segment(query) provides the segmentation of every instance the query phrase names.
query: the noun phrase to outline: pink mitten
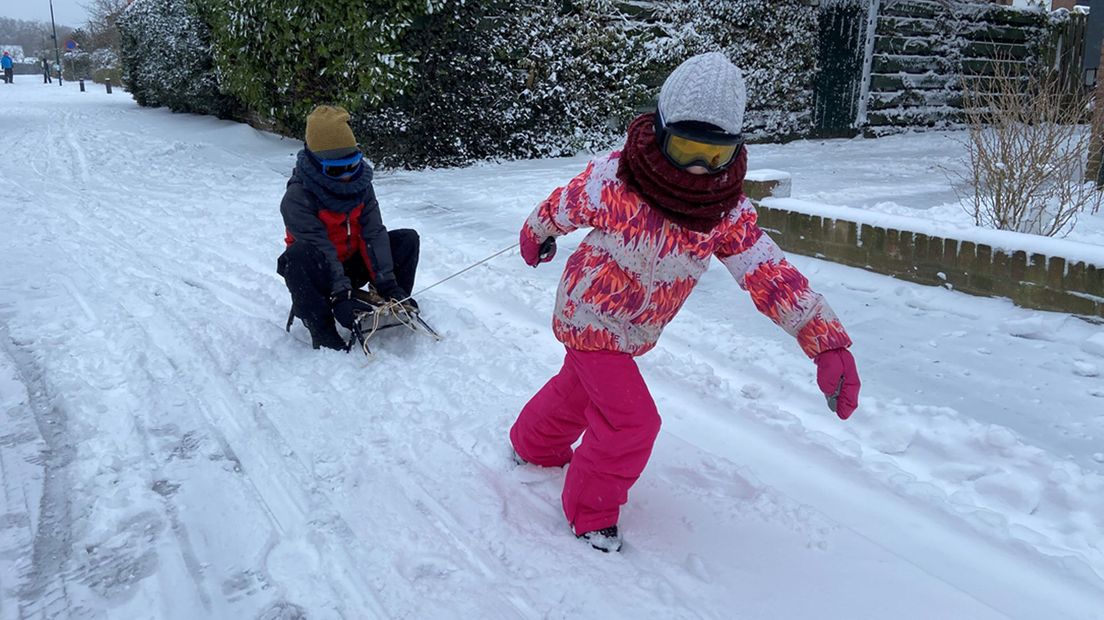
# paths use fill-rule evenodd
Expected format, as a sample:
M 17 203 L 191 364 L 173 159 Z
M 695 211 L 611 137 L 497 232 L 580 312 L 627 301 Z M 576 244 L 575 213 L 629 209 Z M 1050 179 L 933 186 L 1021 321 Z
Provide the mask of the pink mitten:
M 535 233 L 527 225 L 522 228 L 520 235 L 520 249 L 522 257 L 526 264 L 532 267 L 536 267 L 539 263 L 552 261 L 556 251 L 555 238 L 550 236 L 546 238 L 542 241 L 538 239 Z
M 853 356 L 847 349 L 842 348 L 825 351 L 814 357 L 817 368 L 817 384 L 827 398 L 829 408 L 836 412 L 839 418 L 845 420 L 849 418 L 858 405 L 858 397 L 861 384 Z

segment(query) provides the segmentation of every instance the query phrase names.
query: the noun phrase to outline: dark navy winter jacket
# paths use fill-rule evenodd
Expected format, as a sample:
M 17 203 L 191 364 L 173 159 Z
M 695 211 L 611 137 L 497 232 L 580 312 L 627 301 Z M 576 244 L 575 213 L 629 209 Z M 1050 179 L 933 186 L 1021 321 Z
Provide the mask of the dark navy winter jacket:
M 326 259 L 332 282 L 331 294 L 350 289 L 351 283 L 344 270 L 342 263 L 359 254 L 368 268 L 373 283 L 382 293 L 391 290 L 396 286 L 388 231 L 384 225 L 372 184 L 372 169 L 365 163 L 360 174 L 346 182 L 325 176 L 305 149 L 300 152 L 281 204 L 281 212 L 287 232 L 286 241 L 289 246 L 293 243 L 307 243 L 321 250 Z

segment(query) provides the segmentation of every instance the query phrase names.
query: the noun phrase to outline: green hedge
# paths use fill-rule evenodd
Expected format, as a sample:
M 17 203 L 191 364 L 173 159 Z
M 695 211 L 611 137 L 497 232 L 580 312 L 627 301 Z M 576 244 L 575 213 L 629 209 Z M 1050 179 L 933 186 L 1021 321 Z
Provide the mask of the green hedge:
M 416 19 L 398 44 L 413 65 L 411 87 L 376 105 L 368 105 L 355 117 L 356 129 L 372 158 L 388 166 L 458 165 L 481 159 L 553 156 L 607 147 L 614 143 L 645 92 L 639 78 L 644 62 L 640 41 L 632 35 L 627 22 L 611 0 L 582 0 L 567 5 L 560 1 L 534 1 L 519 10 L 515 2 L 495 1 L 474 3 L 455 0 L 446 2 L 433 13 Z
M 816 3 L 808 0 L 742 0 L 727 2 L 712 0 L 671 0 L 653 3 L 648 17 L 657 27 L 657 36 L 652 47 L 652 64 L 656 69 L 650 80 L 658 87 L 667 73 L 685 59 L 696 54 L 721 50 L 743 71 L 748 95 L 748 109 L 745 119 L 745 134 L 754 139 L 773 139 L 804 135 L 812 128 L 813 86 L 818 67 L 819 15 Z
M 118 21 L 122 51 L 123 83 L 140 105 L 169 107 L 173 111 L 216 115 L 220 117 L 240 117 L 243 111 L 240 101 L 221 92 L 211 54 L 210 30 L 200 17 L 194 0 L 134 0 Z
M 688 0 L 649 3 L 614 0 L 485 0 L 320 0 L 309 4 L 291 0 L 136 0 L 128 15 L 144 7 L 160 7 L 163 15 L 186 8 L 187 19 L 177 19 L 176 41 L 198 36 L 201 59 L 188 55 L 186 46 L 159 57 L 156 52 L 166 35 L 154 27 L 134 28 L 124 63 L 140 103 L 184 107 L 188 100 L 224 97 L 241 104 L 249 122 L 290 135 L 302 136 L 307 114 L 317 104 L 340 104 L 352 112 L 355 131 L 372 160 L 389 167 L 460 165 L 481 159 L 554 156 L 613 147 L 623 138 L 624 127 L 637 112 L 651 108 L 663 77 L 687 56 L 706 51 L 723 50 L 744 70 L 749 94 L 748 134 L 761 139 L 803 133 L 810 123 L 811 87 L 816 68 L 817 12 L 806 0 L 739 0 L 731 3 Z M 166 67 L 174 63 L 194 70 L 175 73 L 173 79 L 155 84 L 149 76 L 151 63 Z M 201 94 L 184 88 L 194 82 L 204 85 Z M 193 111 L 211 107 L 201 102 Z
M 316 103 L 340 104 L 353 111 L 385 101 L 409 88 L 414 74 L 411 56 L 398 46 L 415 19 L 432 12 L 441 3 L 435 0 L 321 0 L 313 2 L 294 0 L 198 0 L 204 19 L 212 28 L 215 60 L 220 72 L 222 88 L 242 101 L 252 113 L 271 122 L 276 130 L 301 136 L 307 115 Z

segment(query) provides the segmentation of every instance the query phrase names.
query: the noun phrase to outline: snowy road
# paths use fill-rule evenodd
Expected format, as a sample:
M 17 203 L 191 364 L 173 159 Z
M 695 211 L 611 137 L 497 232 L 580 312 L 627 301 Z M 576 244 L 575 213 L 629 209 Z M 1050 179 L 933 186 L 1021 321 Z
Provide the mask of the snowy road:
M 653 458 L 622 517 L 626 551 L 607 557 L 572 539 L 558 506 L 563 473 L 512 467 L 506 432 L 521 404 L 557 369 L 563 353 L 548 329 L 558 271 L 581 234 L 565 239 L 557 262 L 532 271 L 512 252 L 418 298 L 444 339 L 439 344 L 404 333 L 382 334 L 376 361 L 308 348 L 303 327 L 283 333 L 288 294 L 273 268 L 283 242 L 278 202 L 298 144 L 230 123 L 139 108 L 125 96 L 22 83 L 0 87 L 0 449 L 0 620 L 31 618 L 965 618 L 1104 619 L 1104 328 L 1070 317 L 910 284 L 803 257 L 793 259 L 849 326 L 864 381 L 863 405 L 848 424 L 834 419 L 814 386 L 812 365 L 784 333 L 758 314 L 724 269 L 712 268 L 656 350 L 639 360 L 665 421 Z M 377 190 L 388 226 L 417 228 L 424 239 L 420 285 L 428 284 L 515 242 L 517 226 L 535 203 L 583 166 L 580 158 L 378 175 Z M 813 195 L 800 194 L 802 169 L 852 141 L 754 147 L 750 154 L 795 173 L 795 197 L 861 196 L 871 170 L 910 148 L 906 137 L 863 143 L 855 175 L 823 175 Z M 902 168 L 900 183 L 914 199 L 938 190 Z

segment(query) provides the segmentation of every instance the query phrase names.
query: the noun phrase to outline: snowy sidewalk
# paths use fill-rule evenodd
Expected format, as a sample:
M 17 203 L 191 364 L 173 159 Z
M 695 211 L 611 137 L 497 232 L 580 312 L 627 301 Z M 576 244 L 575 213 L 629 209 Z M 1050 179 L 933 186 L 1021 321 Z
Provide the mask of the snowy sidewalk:
M 533 271 L 510 253 L 419 298 L 426 314 L 447 338 L 439 344 L 404 333 L 382 334 L 377 361 L 310 349 L 302 327 L 283 333 L 288 294 L 273 269 L 284 239 L 277 205 L 298 144 L 223 121 L 139 108 L 119 90 L 113 95 L 20 83 L 0 89 L 0 235 L 0 620 L 19 618 L 1078 618 L 1104 618 L 1104 328 L 1071 318 L 902 282 L 807 258 L 793 259 L 849 326 L 864 382 L 862 407 L 847 424 L 834 419 L 814 385 L 812 365 L 785 334 L 760 315 L 722 267 L 712 268 L 655 350 L 639 361 L 665 420 L 655 454 L 623 515 L 626 551 L 607 557 L 572 539 L 558 505 L 563 472 L 512 467 L 506 433 L 519 407 L 558 367 L 563 352 L 549 332 L 551 308 L 563 259 L 583 235 L 564 238 L 557 261 Z M 578 158 L 379 175 L 376 187 L 388 226 L 418 228 L 423 238 L 422 286 L 515 242 L 518 225 L 535 203 L 583 166 Z M 798 163 L 841 147 L 826 142 L 751 149 L 751 165 L 793 171 L 796 197 L 804 199 Z M 906 142 L 866 141 L 872 158 L 909 157 Z M 820 191 L 862 192 L 861 178 L 826 174 Z M 896 179 L 911 196 L 939 190 Z

